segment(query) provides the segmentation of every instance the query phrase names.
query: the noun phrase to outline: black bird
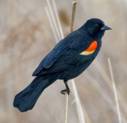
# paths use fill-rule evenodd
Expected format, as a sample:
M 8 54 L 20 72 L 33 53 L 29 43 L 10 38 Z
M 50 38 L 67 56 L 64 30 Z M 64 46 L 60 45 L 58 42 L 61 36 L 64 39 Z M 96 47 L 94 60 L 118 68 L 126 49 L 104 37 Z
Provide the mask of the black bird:
M 25 89 L 15 96 L 14 103 L 13 103 L 15 108 L 16 107 L 22 112 L 28 111 L 28 110 L 32 109 L 36 102 L 42 92 L 46 88 L 53 83 L 58 79 L 63 80 L 65 84 L 66 88 L 66 89 L 61 91 L 62 94 L 68 93 L 69 95 L 70 91 L 70 90 L 67 83 L 68 81 L 69 80 L 74 78 L 81 74 L 86 68 L 90 65 L 97 55 L 101 47 L 102 42 L 101 40 L 103 36 L 105 31 L 111 29 L 110 27 L 106 26 L 102 20 L 95 18 L 93 18 L 88 20 L 85 24 L 75 31 L 71 33 L 66 37 L 59 42 L 49 53 L 41 62 L 35 71 L 34 71 L 32 76 L 35 76 L 35 78 L 30 85 L 28 85 Z

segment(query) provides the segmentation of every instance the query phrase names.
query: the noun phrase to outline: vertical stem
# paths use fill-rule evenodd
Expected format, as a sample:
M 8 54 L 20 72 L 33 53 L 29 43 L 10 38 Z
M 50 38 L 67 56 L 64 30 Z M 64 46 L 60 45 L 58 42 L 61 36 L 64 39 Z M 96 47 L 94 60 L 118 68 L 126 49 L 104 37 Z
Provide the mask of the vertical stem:
M 77 1 L 75 0 L 74 0 L 72 4 L 72 13 L 71 22 L 70 31 L 72 32 L 73 31 L 74 23 L 75 18 L 76 10 Z
M 77 110 L 78 118 L 80 122 L 78 123 L 86 123 L 84 116 L 84 112 L 82 107 L 81 102 L 79 98 L 79 97 L 75 83 L 75 81 L 73 80 L 71 80 L 73 89 L 73 91 L 75 99 Z
M 78 116 L 80 123 L 85 123 L 84 114 L 83 110 L 79 97 L 75 83 L 75 81 L 73 80 L 71 80 L 74 94 L 76 102 L 77 109 L 78 115 Z M 73 31 L 75 18 L 76 10 L 77 1 L 75 0 L 74 0 L 72 4 L 72 13 L 71 22 L 70 31 L 72 32 Z
M 45 7 L 46 15 L 47 13 L 48 19 L 49 21 L 54 35 L 56 40 L 56 44 L 58 40 L 62 38 L 64 38 L 64 36 L 61 24 L 60 23 L 59 16 L 58 18 L 57 8 L 54 8 L 55 7 L 56 7 L 55 1 L 53 1 L 53 6 L 52 12 L 51 11 L 51 2 L 50 4 L 49 0 L 47 0 L 48 7 Z M 69 97 L 67 93 L 66 100 L 65 115 L 65 119 L 64 123 L 68 123 L 68 112 L 69 98 Z M 55 27 L 58 29 L 54 29 L 54 25 Z M 59 31 L 59 35 L 58 33 Z M 54 9 L 56 10 L 54 10 L 53 9 Z M 54 11 L 54 13 L 53 12 Z
M 50 0 L 46 0 L 47 2 L 48 7 L 50 14 L 50 15 L 52 19 L 53 24 L 57 35 L 58 35 L 58 39 L 61 40 L 59 39 L 60 37 L 60 32 L 58 28 L 58 26 L 56 22 L 56 18 L 54 18 L 54 14 L 52 10 L 52 7 L 50 3 Z
M 49 10 L 50 15 L 53 15 L 51 16 L 47 16 L 49 17 L 49 21 L 51 19 L 52 20 L 56 20 L 54 21 L 53 22 L 54 22 L 54 26 L 57 27 L 56 32 L 57 34 L 58 32 L 58 38 L 62 38 L 60 39 L 64 38 L 64 34 L 62 28 L 59 18 L 55 2 L 54 0 L 52 1 L 53 3 L 53 8 L 51 6 L 51 2 L 50 4 L 49 0 L 47 0 L 48 5 L 50 12 Z M 83 110 L 81 104 L 78 94 L 77 89 L 75 83 L 74 79 L 73 81 L 72 79 L 72 83 L 74 95 L 76 102 L 77 110 L 78 114 L 77 112 L 79 119 L 80 123 L 85 123 Z M 73 30 L 74 22 L 75 17 L 76 7 L 77 2 L 74 0 L 72 10 L 72 17 L 70 29 L 72 33 Z M 68 109 L 69 97 L 67 94 L 66 98 L 66 102 L 65 117 L 65 123 L 69 122 L 68 121 Z M 51 23 L 53 21 L 50 21 Z M 51 9 L 52 8 L 52 12 Z M 53 12 L 54 10 L 54 14 Z
M 54 15 L 55 13 L 56 20 L 58 27 L 60 35 L 60 38 L 64 38 L 64 36 L 62 28 L 58 14 L 55 0 L 52 0 L 54 11 Z
M 69 97 L 67 93 L 66 99 L 66 103 L 65 116 L 65 123 L 68 123 L 68 109 L 69 101 Z
M 59 40 L 59 39 L 57 35 L 55 29 L 54 31 L 54 26 L 53 22 L 51 18 L 51 14 L 48 7 L 45 7 L 45 11 L 48 17 L 49 22 L 52 30 L 53 32 L 53 34 L 55 38 L 55 40 Z
M 116 107 L 118 119 L 118 123 L 122 123 L 121 113 L 120 110 L 120 106 L 118 96 L 117 90 L 114 77 L 113 73 L 112 66 L 110 58 L 108 58 L 108 62 L 110 74 L 112 83 L 113 90 L 115 99 Z

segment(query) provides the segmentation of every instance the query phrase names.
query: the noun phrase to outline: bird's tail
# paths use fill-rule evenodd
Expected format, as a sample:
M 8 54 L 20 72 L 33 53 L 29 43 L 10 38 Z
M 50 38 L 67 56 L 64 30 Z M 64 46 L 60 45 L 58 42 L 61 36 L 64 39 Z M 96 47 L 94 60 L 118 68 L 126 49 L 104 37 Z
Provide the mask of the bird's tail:
M 40 77 L 37 77 L 33 80 L 31 84 L 29 85 L 22 91 L 16 95 L 13 103 L 14 107 L 18 108 L 21 112 L 24 112 L 29 110 L 32 109 L 36 102 L 43 90 L 51 84 L 56 80 L 55 78 L 50 76 L 49 78 L 42 76 L 38 76 Z

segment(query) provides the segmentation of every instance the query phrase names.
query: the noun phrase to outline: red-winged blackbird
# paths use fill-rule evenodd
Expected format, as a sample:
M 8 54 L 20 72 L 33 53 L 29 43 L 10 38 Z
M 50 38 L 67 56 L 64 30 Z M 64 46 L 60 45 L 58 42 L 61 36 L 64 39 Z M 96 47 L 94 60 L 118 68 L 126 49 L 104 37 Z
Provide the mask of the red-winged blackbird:
M 95 18 L 88 20 L 85 24 L 75 31 L 71 33 L 57 44 L 41 62 L 37 68 L 33 73 L 33 76 L 35 76 L 35 78 L 29 86 L 25 88 L 25 89 L 15 96 L 14 103 L 14 107 L 16 107 L 22 112 L 32 109 L 41 93 L 46 88 L 58 79 L 63 80 L 65 84 L 66 88 L 66 89 L 61 91 L 62 94 L 68 93 L 69 95 L 70 91 L 70 90 L 67 84 L 67 81 L 76 77 L 84 71 L 92 62 L 97 55 L 100 49 L 102 42 L 101 40 L 106 30 L 110 30 L 111 28 L 105 25 L 103 21 L 99 19 Z

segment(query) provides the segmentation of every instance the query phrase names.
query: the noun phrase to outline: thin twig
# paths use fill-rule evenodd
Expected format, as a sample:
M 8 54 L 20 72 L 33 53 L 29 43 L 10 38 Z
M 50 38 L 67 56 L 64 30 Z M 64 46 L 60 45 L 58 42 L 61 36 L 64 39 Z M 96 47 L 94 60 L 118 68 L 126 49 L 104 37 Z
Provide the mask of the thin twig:
M 52 20 L 56 33 L 58 36 L 58 38 L 60 38 L 60 31 L 59 31 L 57 23 L 56 18 L 54 18 L 54 14 L 52 10 L 52 7 L 50 3 L 50 0 L 47 0 L 47 3 L 50 14 Z M 60 40 L 61 39 L 59 39 L 59 40 Z
M 48 7 L 50 7 L 50 11 L 49 12 L 53 15 L 48 19 L 55 20 L 55 25 L 57 25 L 57 29 L 56 33 L 59 31 L 60 36 L 61 40 L 64 36 L 64 35 L 61 24 L 60 25 L 60 20 L 59 19 L 57 10 L 56 5 L 54 0 L 53 3 L 53 7 L 54 7 L 56 8 L 52 8 L 52 13 L 51 10 L 51 2 L 50 4 L 49 0 L 47 0 L 48 4 Z M 73 81 L 72 79 L 72 83 L 74 95 L 76 102 L 78 114 L 80 122 L 81 123 L 85 123 L 83 112 L 79 97 L 78 98 L 78 93 L 76 87 L 74 79 Z M 68 104 L 69 98 L 67 94 L 66 99 L 66 107 L 65 111 L 66 109 L 65 114 L 65 123 L 69 122 L 68 121 Z M 73 30 L 74 20 L 75 13 L 76 7 L 76 5 L 74 1 L 73 3 L 73 7 L 74 9 L 72 11 L 73 14 L 71 15 L 73 16 L 72 19 L 71 28 L 71 32 Z M 54 10 L 55 14 L 53 12 Z
M 85 123 L 84 114 L 83 110 L 79 97 L 75 83 L 75 81 L 73 80 L 71 80 L 74 94 L 77 108 L 78 116 L 80 123 Z M 70 31 L 72 32 L 73 31 L 75 18 L 76 12 L 76 8 L 77 2 L 78 1 L 74 0 L 72 4 L 72 15 L 71 22 Z
M 71 80 L 72 84 L 73 90 L 74 95 L 77 108 L 78 117 L 80 122 L 78 123 L 86 123 L 86 121 L 84 117 L 84 112 L 82 107 L 81 102 L 79 98 L 79 97 L 75 83 L 75 81 L 73 80 Z
M 54 11 L 56 19 L 58 26 L 57 26 L 59 30 L 60 36 L 60 38 L 64 38 L 64 36 L 62 28 L 58 14 L 58 10 L 57 9 L 55 0 L 52 0 L 53 6 Z
M 48 17 L 48 19 L 50 23 L 51 28 L 53 32 L 53 34 L 55 38 L 55 40 L 59 40 L 55 30 L 54 29 L 54 25 L 52 21 L 53 20 L 49 18 L 52 17 L 48 7 L 45 7 L 45 10 Z
M 71 21 L 70 32 L 74 31 L 73 30 L 74 22 L 75 17 L 76 5 L 77 2 L 75 1 L 73 1 L 72 8 L 72 16 Z M 68 123 L 68 106 L 69 100 L 68 99 L 69 97 L 67 93 L 66 98 L 66 104 L 65 117 L 65 123 Z M 76 87 L 74 83 L 74 80 L 72 80 L 72 84 L 74 92 L 75 98 L 76 102 L 78 102 L 77 106 L 79 103 L 79 101 L 77 97 L 76 99 L 77 96 L 78 97 L 77 91 L 76 92 Z M 78 113 L 79 115 L 80 111 L 79 113 L 80 108 L 79 111 L 77 107 Z
M 119 123 L 122 123 L 122 119 L 120 110 L 120 106 L 118 96 L 117 90 L 114 77 L 113 73 L 112 66 L 110 58 L 108 58 L 108 62 L 110 74 L 112 83 L 113 91 L 115 99 L 116 107 L 117 112 L 118 120 Z
M 75 0 L 74 0 L 72 4 L 72 13 L 71 22 L 70 31 L 72 32 L 73 31 L 74 23 L 75 18 L 76 10 L 77 1 Z
M 53 10 L 55 6 L 56 8 L 56 5 L 54 0 L 53 3 L 52 13 L 50 10 L 49 12 L 49 8 L 51 8 L 51 2 L 50 4 L 49 0 L 47 0 L 48 6 L 49 7 L 45 8 L 46 13 L 48 17 L 51 27 L 52 30 L 55 37 L 58 37 L 54 39 L 58 39 L 56 40 L 56 44 L 57 42 L 61 37 L 61 39 L 64 38 L 63 30 L 62 29 L 58 15 L 57 10 L 57 8 L 54 9 L 56 10 Z M 67 94 L 66 99 L 65 114 L 65 119 L 64 123 L 67 123 L 68 121 L 68 109 L 69 101 L 69 97 Z M 55 26 L 53 25 L 57 25 L 56 27 L 57 27 L 57 32 L 56 29 L 52 28 Z M 54 12 L 56 13 L 54 15 L 53 11 Z M 57 24 L 58 22 L 59 23 L 58 26 Z M 58 32 L 59 30 L 59 34 L 57 34 Z M 56 19 L 57 17 L 57 21 Z M 53 21 L 54 20 L 56 21 Z
M 67 94 L 66 99 L 66 103 L 65 116 L 65 122 L 63 123 L 68 123 L 68 112 L 69 100 L 69 96 Z
M 110 83 L 111 80 L 107 74 L 102 64 L 97 60 L 95 60 L 95 62 L 97 67 L 96 70 L 97 68 L 99 73 L 107 83 L 111 90 L 112 90 L 112 85 Z M 124 110 L 127 112 L 126 108 L 127 110 L 127 108 L 124 107 L 126 107 L 125 100 L 124 101 L 120 93 L 119 94 L 119 98 L 121 101 L 121 107 L 125 109 Z M 104 91 L 103 88 L 101 93 L 105 96 L 106 96 L 105 101 L 108 101 L 106 102 L 110 103 L 110 105 L 113 105 L 113 103 L 109 97 L 105 94 L 104 95 Z M 122 120 L 123 122 L 127 120 L 126 119 L 124 115 L 122 115 Z M 113 106 L 112 106 L 111 108 L 112 108 L 114 112 L 115 110 Z M 120 90 L 117 90 L 117 94 L 119 91 Z M 94 79 L 94 81 L 95 81 L 95 80 Z M 100 89 L 101 89 L 101 88 L 100 87 Z

